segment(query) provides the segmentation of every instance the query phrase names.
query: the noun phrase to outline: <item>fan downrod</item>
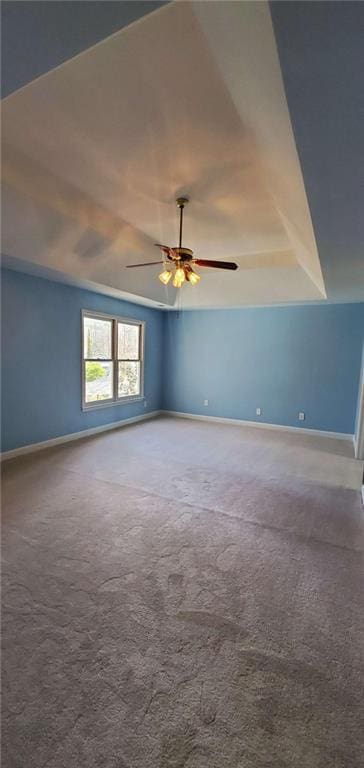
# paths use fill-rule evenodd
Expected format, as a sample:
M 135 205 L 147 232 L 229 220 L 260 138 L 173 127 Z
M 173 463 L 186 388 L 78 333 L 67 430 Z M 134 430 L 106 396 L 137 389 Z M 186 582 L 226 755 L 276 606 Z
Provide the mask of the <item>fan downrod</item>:
M 180 211 L 180 215 L 179 234 L 179 247 L 181 250 L 182 244 L 182 239 L 183 217 L 183 212 L 185 204 L 189 201 L 187 197 L 179 197 L 176 201 L 178 207 Z

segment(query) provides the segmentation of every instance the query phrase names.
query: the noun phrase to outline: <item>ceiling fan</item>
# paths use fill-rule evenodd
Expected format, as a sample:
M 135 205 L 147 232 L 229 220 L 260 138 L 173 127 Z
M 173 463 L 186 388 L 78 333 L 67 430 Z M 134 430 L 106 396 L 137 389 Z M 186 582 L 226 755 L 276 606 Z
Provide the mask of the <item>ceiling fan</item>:
M 142 267 L 159 264 L 163 264 L 164 268 L 159 277 L 160 281 L 166 286 L 173 276 L 173 286 L 180 289 L 185 280 L 192 285 L 196 285 L 200 280 L 200 275 L 195 272 L 193 266 L 230 270 L 236 270 L 238 265 L 232 262 L 198 259 L 194 258 L 193 251 L 182 246 L 183 212 L 185 206 L 188 202 L 188 198 L 184 197 L 179 197 L 176 202 L 180 212 L 179 239 L 179 247 L 171 247 L 158 244 L 154 244 L 161 250 L 165 257 L 163 261 L 151 262 L 131 265 L 127 265 L 128 268 Z

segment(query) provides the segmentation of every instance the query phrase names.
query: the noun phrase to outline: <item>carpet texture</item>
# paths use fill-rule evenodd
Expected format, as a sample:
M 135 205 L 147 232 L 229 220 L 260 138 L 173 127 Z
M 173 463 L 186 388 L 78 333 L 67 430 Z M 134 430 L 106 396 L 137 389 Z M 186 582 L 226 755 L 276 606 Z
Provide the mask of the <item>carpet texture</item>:
M 359 491 L 362 464 L 353 460 L 350 445 L 340 441 L 238 427 L 163 418 L 6 463 L 3 469 L 3 768 L 360 768 L 364 763 L 363 682 L 363 548 L 364 518 Z

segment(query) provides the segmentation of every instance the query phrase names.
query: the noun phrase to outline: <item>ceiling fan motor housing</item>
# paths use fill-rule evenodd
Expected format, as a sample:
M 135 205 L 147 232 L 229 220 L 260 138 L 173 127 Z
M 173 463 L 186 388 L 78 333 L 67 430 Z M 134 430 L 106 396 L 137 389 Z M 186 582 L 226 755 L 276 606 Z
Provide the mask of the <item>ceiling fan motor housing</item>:
M 197 285 L 201 277 L 193 270 L 192 266 L 204 267 L 208 267 L 216 269 L 223 269 L 236 270 L 239 266 L 232 262 L 201 259 L 194 258 L 194 252 L 190 249 L 182 246 L 183 212 L 185 206 L 189 199 L 185 197 L 180 197 L 175 200 L 180 211 L 179 234 L 179 243 L 178 247 L 172 247 L 160 244 L 154 244 L 163 252 L 163 262 L 156 262 L 164 264 L 164 270 L 158 277 L 165 286 L 166 286 L 174 273 L 173 286 L 180 289 L 185 279 L 193 285 Z M 128 267 L 147 266 L 153 262 L 148 262 L 147 264 L 127 265 Z M 174 271 L 168 268 L 168 261 L 173 262 Z
M 179 260 L 183 262 L 190 261 L 193 257 L 193 252 L 191 249 L 183 247 L 177 247 L 173 248 L 173 258 Z

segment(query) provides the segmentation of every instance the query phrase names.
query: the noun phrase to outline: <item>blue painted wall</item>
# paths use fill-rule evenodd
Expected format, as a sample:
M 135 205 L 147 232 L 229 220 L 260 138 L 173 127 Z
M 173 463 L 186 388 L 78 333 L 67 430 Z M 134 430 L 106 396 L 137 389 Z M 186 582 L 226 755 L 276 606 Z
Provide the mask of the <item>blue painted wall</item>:
M 159 409 L 161 405 L 162 343 L 162 312 L 101 295 L 10 270 L 2 271 L 2 450 L 6 451 L 26 444 L 41 441 Z M 133 317 L 146 321 L 145 378 L 145 397 L 149 405 L 145 409 L 143 402 L 105 407 L 91 412 L 81 411 L 81 374 L 80 361 L 81 339 L 81 308 Z
M 7 450 L 163 408 L 170 410 L 312 428 L 353 434 L 354 430 L 364 330 L 364 304 L 305 306 L 206 311 L 162 312 L 11 270 L 4 269 L 2 276 L 2 450 Z M 142 403 L 110 406 L 89 412 L 81 411 L 80 347 L 81 343 L 81 308 L 146 319 L 145 395 L 149 406 L 145 409 Z M 298 422 L 298 413 L 302 409 L 306 414 L 305 422 Z M 262 407 L 262 417 L 255 416 L 256 407 Z M 204 398 L 209 399 L 209 407 L 203 407 Z
M 361 354 L 364 329 L 364 303 L 358 304 L 264 308 L 249 308 L 237 310 L 191 311 L 168 314 L 165 319 L 163 408 L 170 410 L 318 429 L 353 434 L 357 401 Z M 305 422 L 298 422 L 298 411 L 305 411 Z M 262 417 L 255 416 L 256 407 L 262 407 Z M 209 399 L 209 407 L 203 407 L 204 398 Z

